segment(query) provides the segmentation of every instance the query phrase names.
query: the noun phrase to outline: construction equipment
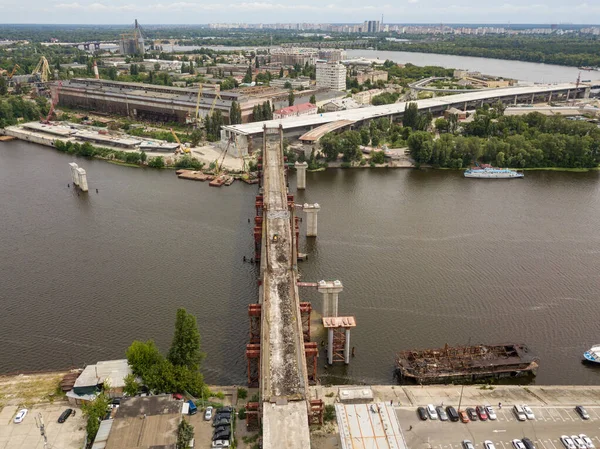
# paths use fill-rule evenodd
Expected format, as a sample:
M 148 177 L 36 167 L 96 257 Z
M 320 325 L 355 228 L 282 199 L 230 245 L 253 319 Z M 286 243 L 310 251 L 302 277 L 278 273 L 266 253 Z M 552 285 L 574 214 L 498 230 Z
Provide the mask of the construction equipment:
M 8 76 L 9 81 L 15 74 L 17 70 L 21 68 L 18 64 L 15 64 L 15 65 L 12 70 Z
M 41 81 L 43 82 L 47 82 L 49 78 L 51 72 L 49 66 L 49 64 L 45 56 L 42 56 L 39 61 L 32 73 L 32 75 L 37 75 L 39 76 Z
M 178 150 L 175 152 L 182 152 L 187 154 L 191 153 L 191 152 L 190 148 L 183 145 L 180 141 L 178 137 L 171 127 L 170 130 L 170 131 L 175 139 L 179 146 Z
M 213 113 L 217 100 L 221 100 L 221 98 L 219 92 L 215 92 L 215 97 L 212 103 L 211 108 L 208 115 L 211 116 Z
M 227 145 L 221 156 L 215 160 L 215 168 L 214 168 L 216 177 L 217 176 L 221 174 L 221 172 L 223 163 L 233 139 L 231 136 L 228 141 Z M 220 162 L 219 160 L 220 157 Z
M 58 102 L 59 98 L 59 93 L 62 86 L 62 82 L 58 82 L 56 90 L 53 95 L 51 101 L 51 106 L 49 110 L 48 114 L 45 119 L 41 117 L 40 118 L 40 122 L 44 124 L 49 124 L 53 113 L 54 113 L 55 107 Z

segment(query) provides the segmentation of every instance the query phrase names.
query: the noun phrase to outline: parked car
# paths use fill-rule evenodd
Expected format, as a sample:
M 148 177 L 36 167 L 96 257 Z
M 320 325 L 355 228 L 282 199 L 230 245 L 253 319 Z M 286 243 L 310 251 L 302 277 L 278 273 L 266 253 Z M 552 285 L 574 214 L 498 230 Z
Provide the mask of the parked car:
M 114 397 L 116 398 L 113 398 L 111 403 L 114 405 L 119 406 L 121 403 L 121 399 L 123 398 L 119 397 Z
M 205 411 L 204 418 L 205 421 L 209 421 L 212 419 L 213 415 L 213 408 L 212 406 L 208 406 Z
M 420 419 L 424 421 L 428 419 L 428 415 L 427 412 L 424 407 L 418 407 L 417 410 L 418 415 Z
M 513 407 L 513 411 L 516 417 L 519 421 L 525 421 L 528 419 L 527 418 L 524 411 L 522 407 L 518 405 L 514 405 Z
M 473 444 L 470 440 L 464 440 L 463 439 L 462 444 L 463 449 L 475 449 L 475 448 Z
M 488 417 L 485 407 L 480 405 L 476 407 L 476 411 L 480 420 L 483 421 L 487 421 Z
M 60 415 L 58 419 L 58 423 L 64 423 L 70 416 L 73 412 L 74 411 L 70 408 L 68 408 Z
M 466 411 L 470 420 L 473 421 L 477 421 L 478 419 L 477 413 L 475 409 L 473 408 L 467 408 Z
M 536 449 L 533 443 L 529 438 L 526 437 L 522 439 L 523 444 L 525 445 L 526 449 Z
M 229 440 L 231 436 L 231 432 L 230 430 L 226 430 L 218 433 L 213 434 L 213 438 L 212 439 L 213 441 L 220 440 Z
M 587 446 L 585 442 L 577 435 L 572 435 L 571 438 L 578 449 L 587 449 Z
M 438 418 L 436 410 L 433 404 L 428 404 L 427 407 L 427 412 L 431 420 L 437 420 Z
M 232 413 L 234 409 L 230 406 L 225 406 L 220 408 L 219 408 L 215 411 L 218 413 Z
M 440 421 L 448 421 L 448 416 L 442 406 L 437 406 L 436 409 L 437 414 L 438 414 Z
M 595 449 L 595 446 L 591 439 L 586 435 L 585 434 L 581 434 L 580 433 L 579 438 L 583 440 L 586 445 L 588 449 Z
M 576 447 L 574 443 L 570 437 L 566 435 L 562 435 L 560 438 L 561 441 L 565 449 L 576 449 Z
M 463 410 L 459 410 L 458 412 L 461 422 L 466 423 L 470 422 L 469 421 L 469 418 L 467 412 Z
M 578 405 L 578 406 L 575 407 L 575 411 L 579 414 L 581 418 L 585 420 L 589 420 L 589 415 L 583 406 Z
M 534 420 L 535 418 L 535 416 L 533 412 L 529 406 L 527 405 L 522 405 L 523 410 L 528 420 Z
M 495 447 L 492 441 L 488 440 L 487 440 L 483 442 L 484 449 L 495 449 Z
M 230 446 L 230 442 L 227 440 L 217 440 L 212 442 L 211 448 L 226 448 Z
M 17 414 L 14 419 L 14 423 L 21 423 L 24 419 L 28 412 L 28 410 L 26 409 L 21 409 Z
M 485 407 L 489 420 L 496 420 L 497 418 L 497 416 L 494 411 L 492 407 L 493 406 L 487 405 Z
M 219 419 L 215 419 L 215 420 L 212 425 L 214 427 L 216 427 L 226 425 L 230 425 L 231 423 L 231 419 L 227 418 L 221 418 Z
M 514 449 L 526 449 L 524 444 L 521 440 L 517 439 L 513 439 L 512 442 Z
M 455 422 L 459 421 L 460 418 L 458 413 L 456 409 L 452 406 L 447 406 L 446 409 L 447 414 L 450 420 L 450 421 Z
M 222 425 L 224 426 L 219 426 L 214 428 L 213 433 L 217 433 L 227 431 L 231 429 L 231 425 Z

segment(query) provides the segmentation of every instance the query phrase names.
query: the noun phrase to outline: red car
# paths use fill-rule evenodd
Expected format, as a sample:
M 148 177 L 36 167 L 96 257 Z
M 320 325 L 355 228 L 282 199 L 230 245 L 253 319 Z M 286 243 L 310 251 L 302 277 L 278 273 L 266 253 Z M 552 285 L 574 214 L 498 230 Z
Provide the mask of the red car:
M 478 415 L 481 421 L 486 421 L 488 418 L 487 412 L 485 408 L 486 407 L 479 405 L 481 406 L 477 406 L 476 409 Z

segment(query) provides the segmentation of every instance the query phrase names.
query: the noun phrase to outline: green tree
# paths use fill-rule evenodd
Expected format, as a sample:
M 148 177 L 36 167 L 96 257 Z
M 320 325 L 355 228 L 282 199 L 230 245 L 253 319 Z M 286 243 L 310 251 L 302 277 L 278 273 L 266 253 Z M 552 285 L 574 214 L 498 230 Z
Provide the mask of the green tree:
M 2 96 L 7 95 L 8 91 L 8 86 L 5 77 L 0 76 L 0 96 Z
M 255 59 L 255 65 L 256 69 L 259 69 L 260 67 L 259 59 L 257 56 Z
M 435 126 L 436 130 L 440 133 L 448 132 L 449 130 L 449 121 L 443 118 L 437 118 L 435 122 Z
M 408 148 L 413 159 L 418 163 L 428 163 L 432 155 L 433 147 L 433 140 L 430 133 L 423 131 L 417 131 L 412 133 L 408 139 Z
M 243 83 L 250 84 L 248 83 L 252 83 L 253 75 L 252 71 L 252 67 L 253 66 L 249 65 L 245 75 L 243 79 Z
M 371 160 L 376 164 L 383 164 L 385 161 L 385 155 L 384 151 L 373 151 L 372 154 Z
M 202 139 L 203 133 L 201 129 L 197 128 L 192 131 L 192 132 L 190 136 L 190 143 L 192 147 L 197 147 L 201 141 Z
M 129 396 L 135 396 L 139 390 L 140 385 L 137 381 L 137 379 L 135 375 L 131 373 L 124 377 L 125 386 L 124 387 L 124 393 Z
M 341 143 L 340 139 L 338 135 L 334 133 L 328 133 L 323 136 L 319 141 L 320 148 L 325 157 L 327 161 L 335 161 L 341 151 Z
M 238 103 L 234 100 L 231 105 L 230 110 L 229 118 L 230 124 L 238 124 L 242 123 L 242 116 L 241 109 Z
M 118 75 L 117 71 L 115 67 L 110 67 L 108 70 L 108 76 L 110 80 L 116 80 Z
M 146 162 L 147 158 L 147 154 L 143 151 L 141 151 L 139 157 L 141 162 L 144 163 Z
M 402 121 L 403 122 L 403 126 L 412 128 L 413 130 L 417 128 L 419 117 L 418 108 L 417 103 L 411 102 L 406 105 Z
M 188 313 L 184 308 L 180 308 L 177 312 L 174 336 L 167 358 L 173 365 L 186 367 L 193 371 L 197 371 L 205 354 L 201 352 L 200 339 L 196 318 L 194 315 Z
M 194 437 L 194 427 L 190 424 L 184 419 L 182 419 L 178 427 L 177 436 L 176 449 L 187 449 L 189 446 L 189 444 Z
M 284 72 L 283 67 L 281 67 L 279 73 L 279 78 L 283 78 L 284 76 Z
M 96 436 L 102 419 L 105 415 L 109 406 L 111 400 L 103 391 L 92 401 L 83 403 L 82 408 L 81 406 L 84 415 L 87 419 L 86 430 L 88 443 L 91 444 L 94 440 Z
M 148 166 L 154 168 L 159 168 L 161 169 L 165 167 L 165 164 L 164 159 L 161 155 L 156 157 L 150 158 L 148 162 Z
M 316 105 L 316 97 L 313 93 L 313 96 L 312 94 L 309 100 L 309 104 L 310 103 L 314 105 Z
M 144 378 L 144 374 L 148 372 L 150 368 L 160 362 L 163 358 L 159 350 L 153 340 L 149 340 L 145 342 L 135 340 L 129 347 L 126 352 L 126 357 L 133 373 Z
M 290 90 L 288 94 L 288 104 L 289 106 L 293 106 L 295 101 L 295 96 L 293 90 Z
M 360 150 L 361 138 L 359 131 L 350 130 L 345 132 L 341 136 L 341 150 L 343 154 L 343 158 L 345 162 L 359 161 L 362 157 L 362 154 Z
M 263 120 L 272 120 L 273 118 L 273 111 L 269 102 L 270 101 L 265 101 L 262 106 L 262 114 Z
M 361 142 L 363 146 L 365 146 L 369 145 L 371 139 L 370 134 L 369 128 L 363 126 L 360 130 Z

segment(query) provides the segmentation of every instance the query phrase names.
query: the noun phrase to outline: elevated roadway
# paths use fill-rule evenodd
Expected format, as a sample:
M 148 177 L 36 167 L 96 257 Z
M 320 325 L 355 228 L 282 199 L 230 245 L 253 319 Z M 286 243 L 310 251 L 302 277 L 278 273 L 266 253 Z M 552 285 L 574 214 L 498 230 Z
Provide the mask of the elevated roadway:
M 296 138 L 316 127 L 336 121 L 345 120 L 353 121 L 359 126 L 371 120 L 384 117 L 392 120 L 401 118 L 409 102 L 401 102 L 387 105 L 375 106 L 314 115 L 308 115 L 275 120 L 235 125 L 222 126 L 221 141 L 226 145 L 231 140 L 238 151 L 244 154 L 254 149 L 255 144 L 253 140 L 262 138 L 263 126 L 271 128 L 282 126 L 285 136 L 289 138 Z M 584 97 L 589 95 L 590 86 L 568 83 L 564 84 L 540 85 L 478 90 L 465 93 L 414 101 L 420 111 L 427 111 L 440 114 L 452 107 L 463 109 L 479 107 L 486 103 L 490 104 L 496 101 L 501 101 L 507 104 L 532 103 L 543 101 L 557 101 Z
M 294 226 L 293 207 L 289 207 L 283 153 L 283 136 L 278 129 L 265 131 L 263 146 L 263 248 L 261 260 L 261 278 L 260 301 L 262 309 L 261 323 L 260 385 L 262 408 L 263 438 L 263 448 L 268 449 L 282 448 L 295 449 L 311 448 L 308 420 L 309 405 L 308 400 L 308 384 L 297 281 L 296 250 Z

